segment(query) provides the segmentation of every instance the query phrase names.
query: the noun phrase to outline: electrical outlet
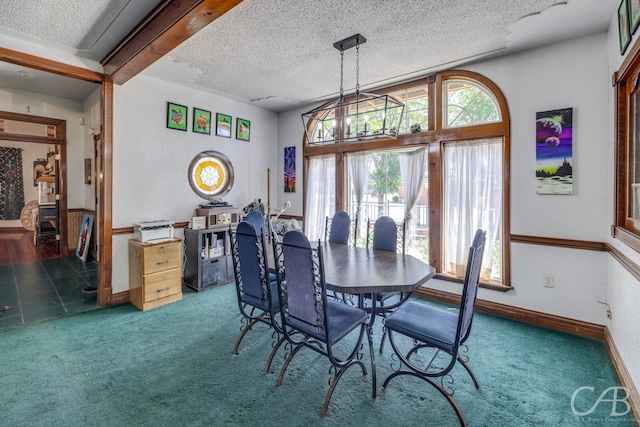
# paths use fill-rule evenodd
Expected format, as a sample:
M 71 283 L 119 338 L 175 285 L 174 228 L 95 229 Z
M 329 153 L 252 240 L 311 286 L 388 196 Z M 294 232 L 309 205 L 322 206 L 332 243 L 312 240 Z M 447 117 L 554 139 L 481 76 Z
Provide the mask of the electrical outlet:
M 543 277 L 543 279 L 544 287 L 553 288 L 554 288 L 554 276 L 550 274 L 545 274 Z

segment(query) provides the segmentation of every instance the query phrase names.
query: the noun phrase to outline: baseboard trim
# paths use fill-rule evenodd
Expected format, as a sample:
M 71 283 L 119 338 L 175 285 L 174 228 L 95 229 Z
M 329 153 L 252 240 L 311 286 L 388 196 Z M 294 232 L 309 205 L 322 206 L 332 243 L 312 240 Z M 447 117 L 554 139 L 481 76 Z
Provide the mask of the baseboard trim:
M 109 301 L 109 305 L 117 305 L 125 303 L 130 302 L 129 291 L 127 290 L 128 291 L 120 292 L 115 294 L 111 294 L 111 297 Z
M 627 369 L 608 328 L 605 327 L 604 332 L 605 342 L 609 355 L 622 386 L 626 388 L 628 395 L 628 400 L 636 420 L 640 420 L 640 394 L 637 389 L 631 376 Z
M 545 327 L 556 330 L 596 339 L 604 340 L 604 326 L 540 312 L 478 299 L 476 303 L 476 310 L 527 323 Z M 460 296 L 456 294 L 424 287 L 420 287 L 413 295 L 436 301 L 457 305 L 459 304 Z
M 4 227 L 0 228 L 0 234 L 15 234 L 28 233 L 32 233 L 32 231 L 27 231 L 25 228 L 21 227 Z

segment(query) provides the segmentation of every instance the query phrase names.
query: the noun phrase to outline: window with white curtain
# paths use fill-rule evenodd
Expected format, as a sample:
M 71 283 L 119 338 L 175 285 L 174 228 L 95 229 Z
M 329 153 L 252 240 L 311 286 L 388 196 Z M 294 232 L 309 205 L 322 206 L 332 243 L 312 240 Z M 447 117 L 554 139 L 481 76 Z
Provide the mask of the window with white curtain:
M 392 141 L 358 141 L 314 147 L 305 146 L 305 157 L 309 158 L 305 219 L 308 229 L 320 234 L 325 215 L 344 209 L 354 216 L 359 206 L 361 220 L 366 224 L 367 217 L 373 220 L 382 215 L 392 216 L 398 223 L 409 220 L 407 252 L 426 261 L 435 268 L 440 279 L 460 282 L 464 276 L 469 246 L 477 228 L 486 230 L 487 244 L 483 258 L 481 286 L 498 290 L 510 289 L 509 179 L 510 121 L 505 97 L 497 86 L 484 76 L 470 71 L 449 70 L 414 81 L 398 84 L 376 92 L 380 94 L 402 95 L 403 102 L 413 102 L 410 115 L 405 116 L 402 131 L 414 125 L 415 132 L 402 132 Z M 332 173 L 334 182 L 318 184 L 317 180 L 333 179 L 326 174 Z M 334 170 L 330 169 L 328 154 L 332 154 Z M 366 164 L 369 168 L 365 186 L 364 179 Z M 337 206 L 321 206 L 334 200 Z
M 444 194 L 443 201 L 445 236 L 444 272 L 452 275 L 457 278 L 464 278 L 468 253 L 475 231 L 480 228 L 486 231 L 487 240 L 483 256 L 481 276 L 482 280 L 500 280 L 500 248 L 502 224 L 502 148 L 503 142 L 501 138 L 494 138 L 468 141 L 458 141 L 444 145 L 444 155 L 443 182 Z
M 305 234 L 312 240 L 321 238 L 324 234 L 325 220 L 327 216 L 332 217 L 335 212 L 335 155 L 331 154 L 330 155 L 316 156 L 310 158 L 309 162 L 306 187 L 306 207 L 304 225 L 305 223 Z

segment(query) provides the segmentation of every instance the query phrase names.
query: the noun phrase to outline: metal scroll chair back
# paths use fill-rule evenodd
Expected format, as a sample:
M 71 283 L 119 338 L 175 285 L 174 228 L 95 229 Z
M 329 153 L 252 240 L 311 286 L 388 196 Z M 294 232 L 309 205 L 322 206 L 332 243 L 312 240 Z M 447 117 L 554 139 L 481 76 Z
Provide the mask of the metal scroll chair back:
M 325 227 L 325 239 L 331 243 L 348 244 L 351 230 L 351 222 L 349 214 L 344 211 L 337 211 L 330 220 L 327 216 Z
M 398 224 L 391 218 L 387 216 L 382 216 L 376 219 L 372 227 L 371 220 L 368 220 L 367 225 L 366 247 L 385 251 L 405 253 L 405 222 Z
M 292 348 L 287 351 L 287 357 L 281 370 L 277 385 L 281 385 L 286 369 L 293 358 L 301 348 L 309 348 L 327 357 L 331 364 L 329 386 L 320 415 L 325 416 L 333 392 L 340 378 L 349 367 L 356 365 L 362 369 L 363 375 L 368 372 L 361 359 L 362 338 L 367 335 L 371 357 L 371 366 L 373 371 L 374 363 L 370 331 L 367 327 L 367 316 L 365 310 L 327 298 L 324 271 L 323 251 L 319 241 L 317 247 L 312 248 L 306 236 L 298 230 L 286 232 L 282 242 L 273 242 L 276 259 L 278 281 L 280 292 L 280 305 L 285 308 L 281 313 L 283 332 L 285 337 Z M 349 340 L 349 344 L 341 345 L 339 355 L 334 354 L 334 345 L 343 338 L 357 332 L 357 339 Z
M 269 274 L 264 231 L 256 234 L 256 229 L 250 222 L 244 221 L 239 223 L 235 231 L 231 229 L 229 230 L 238 303 L 242 319 L 241 333 L 237 340 L 233 350 L 233 354 L 238 354 L 239 345 L 246 334 L 259 321 L 272 327 L 277 334 L 273 337 L 278 341 L 274 345 L 264 372 L 268 372 L 273 356 L 284 339 L 279 337 L 281 330 L 279 323 L 280 302 L 278 297 L 277 282 L 274 274 Z
M 477 389 L 480 385 L 468 362 L 468 356 L 459 354 L 460 348 L 467 349 L 463 345 L 470 334 L 486 237 L 484 230 L 477 230 L 472 244 L 469 250 L 463 289 L 458 312 L 454 314 L 445 308 L 436 307 L 413 301 L 406 301 L 385 319 L 385 329 L 388 333 L 390 342 L 402 365 L 384 381 L 383 387 L 387 386 L 391 379 L 403 375 L 409 375 L 421 378 L 433 386 L 444 396 L 455 411 L 461 425 L 466 425 L 463 415 L 453 397 L 453 380 L 448 381 L 446 388 L 442 379 L 448 375 L 458 361 L 470 375 Z M 425 361 L 418 356 L 419 350 L 424 348 L 432 348 L 431 356 Z M 433 363 L 441 350 L 448 355 L 448 364 L 440 358 L 437 364 Z M 401 340 L 401 335 L 410 338 L 410 340 Z

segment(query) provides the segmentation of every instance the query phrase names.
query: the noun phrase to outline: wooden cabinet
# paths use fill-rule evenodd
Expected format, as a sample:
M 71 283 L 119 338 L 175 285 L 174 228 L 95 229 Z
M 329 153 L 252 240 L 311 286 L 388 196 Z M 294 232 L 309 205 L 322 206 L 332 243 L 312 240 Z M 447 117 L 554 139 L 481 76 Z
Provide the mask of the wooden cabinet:
M 180 239 L 175 239 L 158 243 L 146 243 L 131 239 L 129 243 L 129 269 L 130 301 L 141 310 L 147 310 L 167 304 L 182 299 Z
M 187 228 L 184 229 L 185 237 L 185 268 L 184 277 L 185 285 L 198 292 L 205 290 L 217 285 L 228 283 L 233 280 L 233 269 L 228 231 L 230 226 L 195 230 Z

